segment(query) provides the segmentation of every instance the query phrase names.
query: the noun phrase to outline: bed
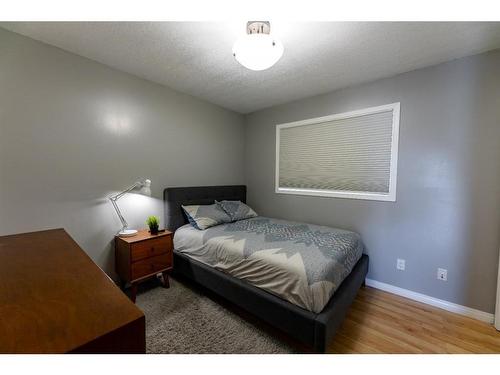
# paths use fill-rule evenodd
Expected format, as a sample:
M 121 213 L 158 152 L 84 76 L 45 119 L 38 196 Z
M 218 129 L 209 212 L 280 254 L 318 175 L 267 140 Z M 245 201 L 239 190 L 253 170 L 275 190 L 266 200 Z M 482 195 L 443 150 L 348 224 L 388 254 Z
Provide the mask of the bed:
M 360 240 L 351 232 L 299 223 L 288 222 L 270 218 L 260 217 L 222 225 L 202 231 L 190 227 L 181 205 L 196 205 L 213 204 L 215 200 L 238 200 L 246 203 L 246 186 L 225 186 L 169 188 L 164 190 L 165 215 L 166 229 L 176 232 L 174 255 L 174 273 L 192 280 L 289 335 L 317 352 L 323 352 L 341 324 L 348 309 L 365 279 L 368 269 L 368 256 L 362 253 Z M 327 245 L 332 244 L 330 236 L 340 242 L 334 245 L 343 251 L 336 251 L 343 257 L 334 259 L 328 273 L 321 262 L 309 259 L 309 272 L 302 277 L 310 280 L 304 284 L 315 285 L 314 289 L 304 288 L 303 279 L 281 272 L 277 267 L 267 271 L 273 274 L 280 274 L 279 278 L 274 277 L 274 283 L 254 271 L 264 267 L 269 268 L 276 259 L 290 261 L 297 251 L 308 251 L 312 248 L 331 252 Z M 214 252 L 219 254 L 233 243 L 252 242 L 251 249 L 260 250 L 245 254 L 245 259 L 251 259 L 253 264 L 231 261 L 224 264 L 210 262 Z M 319 239 L 322 246 L 307 246 L 303 249 L 304 244 L 309 245 L 313 233 L 321 233 L 330 237 Z M 294 232 L 293 241 L 282 235 L 290 231 Z M 226 253 L 222 258 L 233 258 L 235 253 Z M 306 263 L 306 253 L 302 252 L 302 257 Z M 296 231 L 302 234 L 297 238 Z M 265 235 L 266 241 L 261 240 Z

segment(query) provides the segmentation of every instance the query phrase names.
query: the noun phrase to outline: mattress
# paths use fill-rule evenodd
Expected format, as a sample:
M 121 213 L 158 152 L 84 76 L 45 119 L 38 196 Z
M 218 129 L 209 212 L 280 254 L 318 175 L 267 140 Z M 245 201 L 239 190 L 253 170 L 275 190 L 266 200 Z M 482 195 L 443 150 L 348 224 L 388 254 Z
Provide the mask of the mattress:
M 354 232 L 327 227 L 263 217 L 258 217 L 220 225 L 203 230 L 199 230 L 188 224 L 181 227 L 174 233 L 174 246 L 175 250 L 194 259 L 247 282 L 307 310 L 317 313 L 321 312 L 343 280 L 347 277 L 363 253 L 363 246 L 360 236 Z

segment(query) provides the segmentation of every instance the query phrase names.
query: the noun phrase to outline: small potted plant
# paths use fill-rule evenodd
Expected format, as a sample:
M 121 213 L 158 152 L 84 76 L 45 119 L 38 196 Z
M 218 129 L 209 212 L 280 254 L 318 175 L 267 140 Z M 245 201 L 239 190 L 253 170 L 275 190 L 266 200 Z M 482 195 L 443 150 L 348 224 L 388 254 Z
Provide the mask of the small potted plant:
M 155 216 L 149 216 L 147 220 L 146 219 L 146 224 L 148 225 L 150 232 L 153 235 L 157 235 L 159 232 L 159 218 Z

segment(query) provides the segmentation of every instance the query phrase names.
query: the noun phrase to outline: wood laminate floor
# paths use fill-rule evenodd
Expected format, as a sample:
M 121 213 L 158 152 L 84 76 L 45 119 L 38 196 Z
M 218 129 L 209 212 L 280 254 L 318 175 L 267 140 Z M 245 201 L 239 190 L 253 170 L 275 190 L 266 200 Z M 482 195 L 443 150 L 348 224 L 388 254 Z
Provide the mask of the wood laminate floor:
M 362 287 L 344 322 L 328 349 L 329 353 L 500 353 L 500 333 L 492 325 L 443 310 L 369 287 Z

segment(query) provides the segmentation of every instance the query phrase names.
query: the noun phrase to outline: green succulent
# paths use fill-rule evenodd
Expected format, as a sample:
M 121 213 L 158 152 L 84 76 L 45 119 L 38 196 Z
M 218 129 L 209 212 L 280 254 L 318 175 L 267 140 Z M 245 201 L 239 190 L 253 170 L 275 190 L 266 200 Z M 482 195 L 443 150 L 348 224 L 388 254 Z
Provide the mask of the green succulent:
M 149 216 L 146 221 L 146 223 L 150 229 L 150 230 L 154 230 L 159 228 L 159 218 L 153 215 L 154 216 Z

